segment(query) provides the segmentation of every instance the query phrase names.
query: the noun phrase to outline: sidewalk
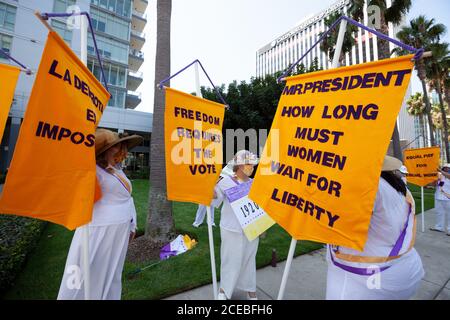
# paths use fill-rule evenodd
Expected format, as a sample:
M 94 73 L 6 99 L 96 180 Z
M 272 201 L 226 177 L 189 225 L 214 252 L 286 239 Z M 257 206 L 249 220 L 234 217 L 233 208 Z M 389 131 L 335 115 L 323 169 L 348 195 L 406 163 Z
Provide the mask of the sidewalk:
M 413 299 L 428 300 L 450 300 L 450 237 L 443 233 L 433 232 L 428 229 L 434 224 L 435 213 L 433 208 L 425 213 L 425 232 L 421 233 L 421 215 L 417 215 L 417 232 L 415 248 L 421 256 L 424 267 L 426 273 L 419 290 Z M 288 300 L 313 299 L 325 299 L 327 267 L 325 256 L 325 248 L 311 253 L 297 257 L 293 261 L 285 292 L 284 299 Z M 259 300 L 273 300 L 277 298 L 285 263 L 279 263 L 275 268 L 270 266 L 257 270 L 257 292 Z M 212 285 L 207 285 L 169 297 L 168 300 L 207 300 L 212 299 Z M 244 299 L 245 295 L 242 291 L 234 294 L 233 299 Z

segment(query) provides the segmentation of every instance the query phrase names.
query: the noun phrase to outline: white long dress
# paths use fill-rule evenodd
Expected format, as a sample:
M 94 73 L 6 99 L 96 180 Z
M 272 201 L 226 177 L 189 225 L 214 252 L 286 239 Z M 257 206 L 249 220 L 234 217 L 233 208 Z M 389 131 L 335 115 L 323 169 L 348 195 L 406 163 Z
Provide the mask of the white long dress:
M 227 298 L 230 299 L 235 288 L 239 289 L 246 292 L 256 292 L 256 255 L 259 242 L 259 237 L 250 242 L 243 232 L 241 225 L 236 217 L 228 200 L 225 195 L 224 190 L 234 187 L 240 181 L 234 180 L 228 176 L 224 176 L 216 185 L 215 190 L 217 198 L 213 200 L 212 205 L 218 207 L 223 202 L 221 213 L 220 225 L 221 233 L 221 275 L 220 288 L 222 288 Z
M 136 212 L 133 200 L 130 193 L 119 179 L 97 165 L 97 176 L 102 192 L 102 198 L 94 204 L 92 220 L 89 224 L 90 287 L 90 298 L 96 300 L 120 300 L 122 287 L 121 278 L 129 240 L 130 233 L 136 229 Z M 70 248 L 57 300 L 84 300 L 84 289 L 82 255 L 82 231 L 79 227 L 75 232 Z M 117 169 L 116 173 L 128 182 L 131 190 L 131 184 L 121 169 Z
M 342 269 L 331 261 L 331 251 L 329 246 L 327 254 L 328 268 L 326 298 L 332 300 L 348 300 L 352 299 L 363 300 L 386 300 L 409 299 L 415 294 L 424 275 L 421 259 L 415 249 L 408 250 L 414 237 L 414 211 L 409 216 L 408 225 L 403 243 L 399 252 L 400 258 L 383 263 L 369 263 L 351 262 L 339 259 L 333 255 L 335 261 L 346 266 L 361 268 L 368 268 L 374 271 L 389 266 L 389 268 L 376 274 L 368 276 L 356 274 Z M 381 178 L 379 182 L 379 186 L 369 229 L 368 238 L 363 253 L 349 248 L 339 247 L 339 253 L 367 257 L 387 257 L 404 229 L 409 211 L 409 205 L 403 195 L 399 193 Z
M 438 184 L 436 187 L 435 198 L 436 220 L 435 229 L 445 232 L 450 233 L 450 198 L 446 195 L 450 195 L 450 180 L 441 174 L 439 174 L 439 178 L 438 183 L 443 183 L 442 187 Z

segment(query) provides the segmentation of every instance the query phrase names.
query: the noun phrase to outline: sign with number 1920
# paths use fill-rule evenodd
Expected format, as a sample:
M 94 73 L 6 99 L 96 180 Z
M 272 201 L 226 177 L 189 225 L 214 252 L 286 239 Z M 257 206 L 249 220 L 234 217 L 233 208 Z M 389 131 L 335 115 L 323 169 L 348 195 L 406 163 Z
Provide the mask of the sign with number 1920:
M 242 183 L 226 190 L 225 193 L 236 216 L 245 234 L 249 241 L 252 241 L 274 224 L 274 222 L 262 209 L 259 205 L 250 199 L 249 200 L 248 193 L 251 186 L 252 180 L 247 181 L 249 182 Z

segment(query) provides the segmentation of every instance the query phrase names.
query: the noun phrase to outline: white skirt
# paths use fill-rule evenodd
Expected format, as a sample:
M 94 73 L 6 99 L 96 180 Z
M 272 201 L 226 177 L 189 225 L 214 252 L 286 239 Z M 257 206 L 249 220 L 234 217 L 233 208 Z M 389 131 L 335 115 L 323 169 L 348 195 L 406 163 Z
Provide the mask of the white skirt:
M 131 228 L 130 222 L 120 224 L 116 224 L 105 226 L 89 226 L 89 245 L 90 267 L 90 298 L 94 300 L 120 300 L 122 287 L 121 278 L 127 250 Z M 84 283 L 82 269 L 82 229 L 78 228 L 75 232 L 70 248 L 67 259 L 65 269 L 57 300 L 84 300 Z
M 374 275 L 368 276 L 363 276 L 348 272 L 336 266 L 328 259 L 328 267 L 326 297 L 327 300 L 406 300 L 411 298 L 416 292 L 420 285 L 420 282 L 424 275 L 424 272 L 421 260 L 415 249 L 400 258 L 391 262 L 391 267 Z M 355 267 L 359 267 L 363 264 L 356 264 Z
M 259 237 L 250 242 L 243 233 L 234 232 L 221 228 L 221 277 L 220 286 L 229 300 L 232 296 L 233 292 L 235 288 L 248 292 L 256 292 L 256 255 L 259 242 Z

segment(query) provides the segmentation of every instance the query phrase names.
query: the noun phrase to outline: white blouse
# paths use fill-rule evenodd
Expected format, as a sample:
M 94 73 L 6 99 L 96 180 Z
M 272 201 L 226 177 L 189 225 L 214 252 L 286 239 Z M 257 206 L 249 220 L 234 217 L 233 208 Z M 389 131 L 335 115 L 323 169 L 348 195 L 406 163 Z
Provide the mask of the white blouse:
M 445 183 L 444 184 L 443 186 L 436 185 L 435 199 L 438 200 L 450 201 L 450 197 L 449 199 L 443 192 L 450 194 L 450 179 L 447 178 L 443 175 L 439 173 L 438 178 L 438 185 L 440 181 L 441 182 Z
M 365 256 L 370 256 L 387 257 L 403 230 L 407 219 L 408 215 L 410 209 L 405 197 L 390 186 L 388 182 L 380 177 L 378 190 L 370 223 L 367 241 L 362 253 L 352 249 L 340 247 L 342 253 Z M 415 212 L 412 212 L 409 216 L 408 226 L 405 238 L 399 254 L 405 253 L 408 249 L 413 238 L 413 234 L 414 218 Z
M 243 231 L 238 219 L 233 211 L 232 207 L 225 194 L 224 191 L 237 185 L 243 183 L 237 179 L 233 180 L 230 176 L 221 176 L 221 178 L 214 188 L 217 198 L 213 199 L 211 205 L 218 208 L 223 201 L 223 205 L 221 211 L 220 227 L 229 231 L 243 233 Z
M 137 223 L 136 216 L 136 211 L 133 199 L 131 195 L 118 178 L 108 172 L 104 169 L 97 165 L 96 168 L 96 175 L 100 185 L 101 186 L 102 196 L 94 205 L 92 220 L 90 224 L 92 226 L 103 226 L 115 224 L 121 224 L 130 221 L 132 231 L 136 230 Z M 115 169 L 116 173 L 128 182 L 131 191 L 132 186 L 130 181 L 121 169 Z

